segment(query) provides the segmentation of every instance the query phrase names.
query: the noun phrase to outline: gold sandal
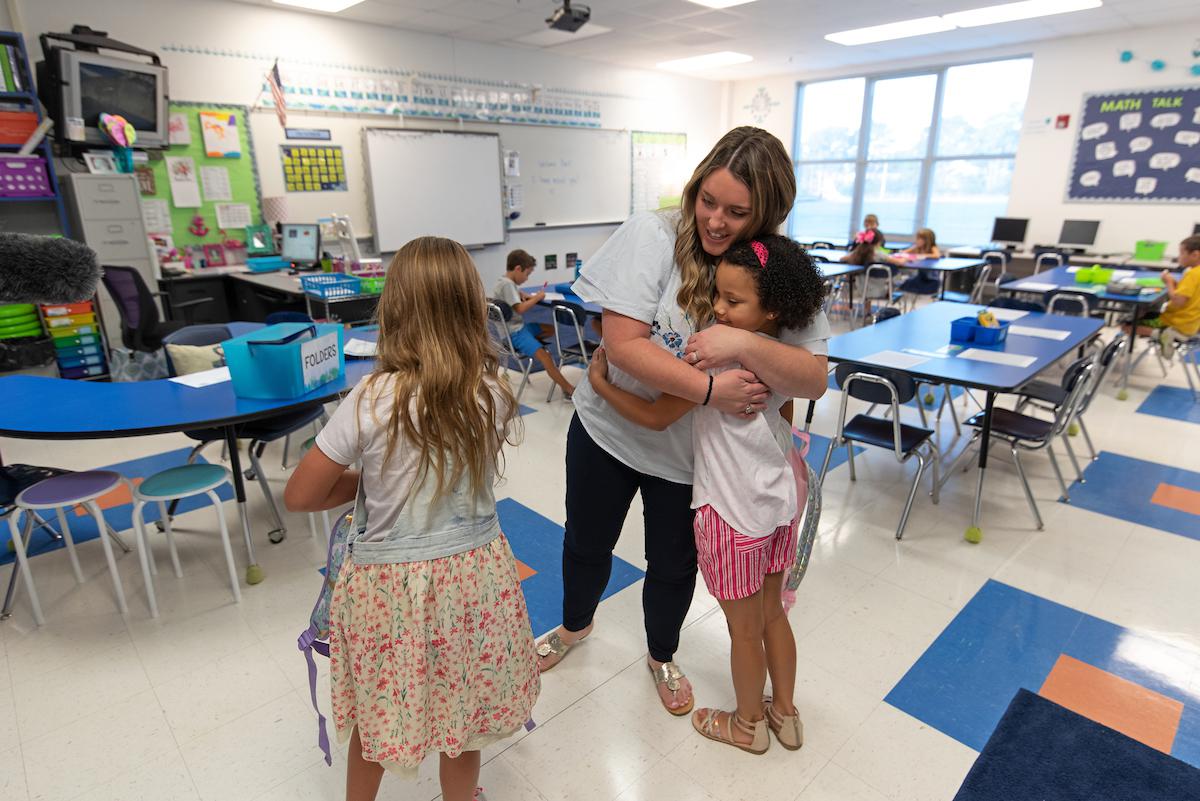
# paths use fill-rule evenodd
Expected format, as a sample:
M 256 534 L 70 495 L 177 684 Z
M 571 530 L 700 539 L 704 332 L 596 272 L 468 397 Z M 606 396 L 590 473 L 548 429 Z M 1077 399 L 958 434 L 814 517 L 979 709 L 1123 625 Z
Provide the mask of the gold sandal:
M 803 744 L 803 724 L 798 713 L 791 715 L 783 715 L 774 709 L 771 697 L 764 697 L 765 717 L 769 727 L 774 733 L 780 744 L 788 750 L 799 750 Z
M 769 749 L 770 735 L 766 718 L 751 723 L 742 719 L 734 712 L 726 713 L 731 724 L 723 729 L 719 716 L 723 712 L 710 708 L 704 708 L 697 711 L 692 720 L 693 726 L 701 735 L 714 741 L 733 746 L 752 754 L 762 755 Z M 753 736 L 751 743 L 741 743 L 733 738 L 733 727 L 735 727 Z
M 557 660 L 548 667 L 540 669 L 542 673 L 550 670 L 562 661 L 566 654 L 574 647 L 582 642 L 587 635 L 582 636 L 575 643 L 569 644 L 562 641 L 557 629 L 536 645 L 536 651 L 539 661 L 551 656 L 558 656 Z
M 669 661 L 656 668 L 647 662 L 647 666 L 654 678 L 657 693 L 657 686 L 665 684 L 672 694 L 676 693 L 681 687 L 680 680 L 686 676 L 673 661 Z M 671 714 L 675 716 L 682 716 L 691 712 L 694 706 L 694 692 L 687 704 L 677 708 L 671 708 L 663 701 L 663 707 Z

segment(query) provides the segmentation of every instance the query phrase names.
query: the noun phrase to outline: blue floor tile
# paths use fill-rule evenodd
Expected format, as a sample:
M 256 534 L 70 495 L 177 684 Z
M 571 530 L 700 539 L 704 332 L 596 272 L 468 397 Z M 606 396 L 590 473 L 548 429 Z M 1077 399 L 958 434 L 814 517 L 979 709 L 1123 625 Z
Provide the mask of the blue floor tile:
M 1137 408 L 1137 413 L 1152 415 L 1187 422 L 1200 424 L 1200 404 L 1190 389 L 1163 385 L 1158 385 Z
M 810 465 L 818 475 L 825 455 L 830 445 L 831 439 L 822 435 L 810 432 L 810 450 L 804 460 Z M 843 445 L 835 450 L 830 460 L 829 472 L 847 462 L 848 458 L 846 449 Z M 862 446 L 855 446 L 855 455 L 860 454 L 866 449 Z M 801 441 L 794 437 L 797 447 L 801 446 Z
M 1090 463 L 1085 469 L 1086 484 L 1076 484 L 1071 487 L 1071 503 L 1077 507 L 1191 538 L 1200 540 L 1200 516 L 1150 502 L 1160 483 L 1200 491 L 1200 473 L 1102 451 L 1098 460 Z M 1171 444 L 1164 442 L 1164 459 Z

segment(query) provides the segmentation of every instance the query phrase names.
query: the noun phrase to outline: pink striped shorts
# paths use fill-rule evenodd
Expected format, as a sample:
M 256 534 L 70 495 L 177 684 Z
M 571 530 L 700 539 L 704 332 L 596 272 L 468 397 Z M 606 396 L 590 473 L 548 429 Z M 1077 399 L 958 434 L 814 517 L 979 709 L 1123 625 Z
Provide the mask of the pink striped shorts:
M 699 568 L 710 593 L 719 600 L 737 600 L 751 596 L 762 588 L 765 576 L 787 570 L 794 562 L 797 543 L 797 526 L 795 522 L 778 528 L 768 536 L 753 539 L 734 529 L 709 504 L 696 509 L 694 528 Z

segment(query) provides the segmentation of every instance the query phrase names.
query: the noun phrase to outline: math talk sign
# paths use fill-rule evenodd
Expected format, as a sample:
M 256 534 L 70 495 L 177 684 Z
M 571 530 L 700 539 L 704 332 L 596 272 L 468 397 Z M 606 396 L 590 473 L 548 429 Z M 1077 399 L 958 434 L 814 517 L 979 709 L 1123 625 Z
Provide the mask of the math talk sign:
M 1116 92 L 1085 95 L 1066 200 L 1172 203 L 1200 201 L 1200 87 L 1129 92 Z

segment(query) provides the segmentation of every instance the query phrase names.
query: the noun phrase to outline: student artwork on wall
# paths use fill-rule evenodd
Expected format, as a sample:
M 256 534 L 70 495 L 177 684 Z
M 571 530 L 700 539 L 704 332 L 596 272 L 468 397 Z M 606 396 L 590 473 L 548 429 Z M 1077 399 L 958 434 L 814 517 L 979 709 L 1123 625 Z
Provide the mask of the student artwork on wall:
M 220 111 L 201 111 L 200 117 L 202 136 L 204 141 L 205 155 L 209 158 L 241 158 L 241 153 L 238 132 L 238 123 L 236 114 Z
M 1068 201 L 1180 203 L 1200 201 L 1200 87 L 1085 94 L 1067 196 Z
M 281 145 L 281 154 L 286 190 L 290 192 L 331 191 L 346 191 L 347 187 L 342 147 L 338 146 L 303 146 Z

